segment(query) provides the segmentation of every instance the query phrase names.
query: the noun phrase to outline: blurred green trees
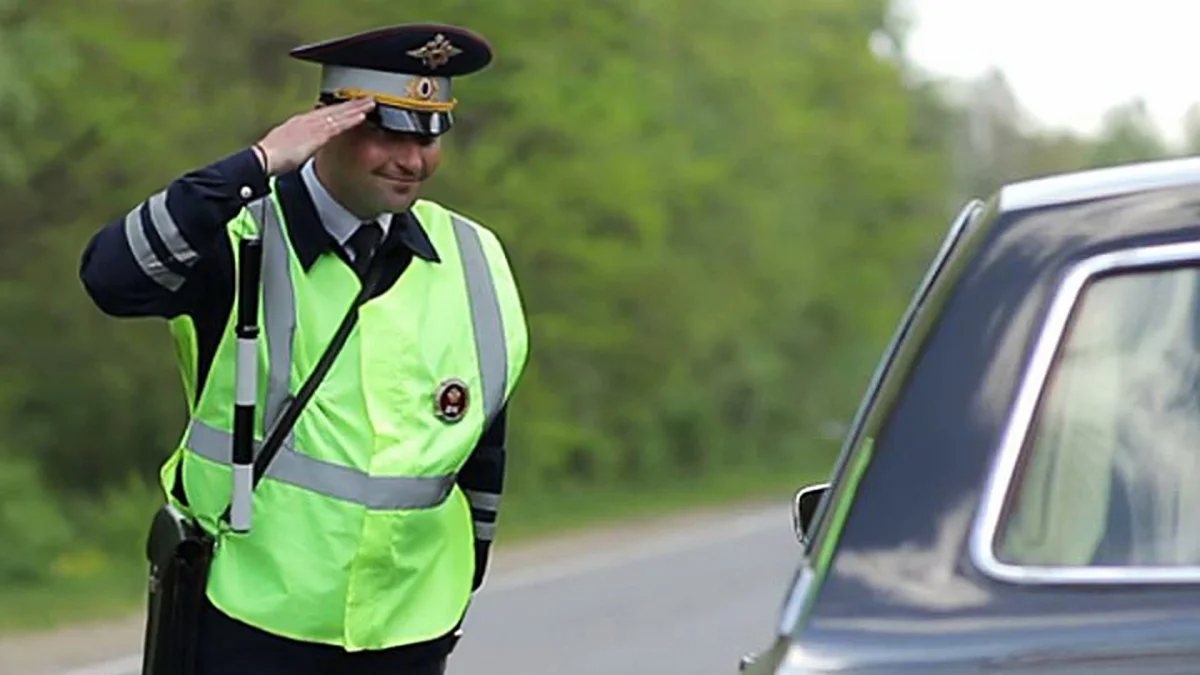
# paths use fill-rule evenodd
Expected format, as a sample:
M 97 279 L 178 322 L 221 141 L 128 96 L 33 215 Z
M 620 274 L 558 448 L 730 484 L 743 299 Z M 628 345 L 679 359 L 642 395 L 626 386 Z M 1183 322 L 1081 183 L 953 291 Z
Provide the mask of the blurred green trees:
M 998 148 L 978 144 L 976 107 L 953 104 L 903 61 L 902 29 L 884 0 L 613 0 L 605 2 L 438 0 L 412 16 L 381 0 L 197 0 L 97 2 L 82 13 L 71 0 L 0 0 L 0 197 L 6 206 L 0 241 L 0 540 L 18 542 L 26 555 L 0 555 L 0 586 L 47 577 L 82 549 L 136 551 L 157 468 L 183 428 L 183 398 L 162 322 L 110 320 L 91 306 L 77 279 L 78 255 L 93 232 L 184 171 L 243 147 L 314 100 L 317 69 L 285 56 L 293 46 L 387 23 L 435 19 L 469 26 L 490 37 L 499 56 L 491 70 L 456 83 L 458 126 L 446 140 L 446 162 L 426 193 L 496 229 L 511 255 L 531 319 L 533 361 L 513 410 L 509 491 L 526 494 L 589 485 L 661 485 L 750 466 L 788 470 L 827 464 L 837 440 L 829 431 L 848 416 L 901 307 L 959 201 L 1006 178 L 1148 151 L 1137 108 L 1113 118 L 1110 142 L 1039 137 L 1016 128 Z M 1018 152 L 1001 166 L 993 151 Z

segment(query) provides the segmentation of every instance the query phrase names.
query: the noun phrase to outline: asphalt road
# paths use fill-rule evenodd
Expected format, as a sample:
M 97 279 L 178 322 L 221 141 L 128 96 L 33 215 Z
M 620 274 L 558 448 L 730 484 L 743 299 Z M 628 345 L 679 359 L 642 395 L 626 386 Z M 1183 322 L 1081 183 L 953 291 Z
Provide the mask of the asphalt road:
M 745 652 L 765 646 L 771 636 L 786 583 L 790 580 L 796 548 L 785 507 L 704 522 L 673 535 L 669 532 L 637 543 L 613 542 L 611 550 L 554 566 L 503 578 L 478 599 L 467 619 L 465 639 L 452 661 L 448 675 L 614 675 L 717 675 L 737 673 L 737 662 Z
M 498 554 L 493 573 L 469 614 L 464 638 L 451 660 L 449 675 L 730 675 L 737 672 L 738 659 L 746 652 L 764 647 L 771 638 L 782 597 L 797 557 L 785 500 L 767 507 L 685 518 L 638 527 L 626 527 Z M 79 668 L 48 671 L 61 675 L 137 675 L 136 643 L 123 656 Z

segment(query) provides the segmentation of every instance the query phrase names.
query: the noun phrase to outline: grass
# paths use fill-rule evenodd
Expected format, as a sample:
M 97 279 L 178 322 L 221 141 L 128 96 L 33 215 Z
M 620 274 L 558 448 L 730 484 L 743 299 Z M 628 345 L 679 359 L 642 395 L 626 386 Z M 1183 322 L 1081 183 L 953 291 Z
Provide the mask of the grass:
M 553 492 L 532 494 L 516 493 L 504 497 L 497 547 L 507 547 L 589 527 L 616 524 L 680 514 L 690 510 L 718 508 L 744 502 L 765 500 L 779 504 L 782 522 L 786 522 L 789 498 L 796 488 L 824 477 L 822 470 L 803 471 L 756 468 L 738 468 L 692 480 L 650 482 L 618 488 L 563 488 Z M 0 634 L 41 631 L 74 623 L 121 618 L 141 610 L 145 601 L 145 566 L 139 559 L 111 561 L 103 572 L 85 580 L 14 589 L 0 587 Z
M 0 635 L 47 630 L 69 624 L 124 617 L 141 609 L 145 600 L 145 569 L 135 561 L 131 560 L 115 564 L 103 574 L 85 581 L 57 583 L 53 585 L 41 585 L 0 591 Z

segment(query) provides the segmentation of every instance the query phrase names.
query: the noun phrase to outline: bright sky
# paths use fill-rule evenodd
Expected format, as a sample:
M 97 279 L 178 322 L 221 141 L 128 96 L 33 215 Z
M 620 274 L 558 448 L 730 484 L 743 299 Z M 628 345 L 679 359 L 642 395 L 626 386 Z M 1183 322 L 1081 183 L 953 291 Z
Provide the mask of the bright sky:
M 932 71 L 957 76 L 975 76 L 994 65 L 1003 70 L 1022 105 L 1040 121 L 1090 132 L 1095 129 L 1105 109 L 1139 95 L 1146 100 L 1155 119 L 1170 139 L 1178 137 L 1180 121 L 1189 105 L 1200 100 L 1200 0 L 1038 0 L 899 0 L 914 21 L 909 44 L 910 56 Z

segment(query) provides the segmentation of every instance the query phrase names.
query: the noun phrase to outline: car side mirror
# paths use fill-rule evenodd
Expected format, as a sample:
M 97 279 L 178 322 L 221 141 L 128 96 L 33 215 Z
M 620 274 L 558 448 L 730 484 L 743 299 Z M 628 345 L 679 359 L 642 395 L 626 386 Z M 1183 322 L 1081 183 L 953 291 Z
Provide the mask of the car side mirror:
M 828 482 L 807 486 L 798 490 L 794 496 L 792 514 L 794 532 L 798 542 L 807 544 L 814 517 L 830 486 Z

